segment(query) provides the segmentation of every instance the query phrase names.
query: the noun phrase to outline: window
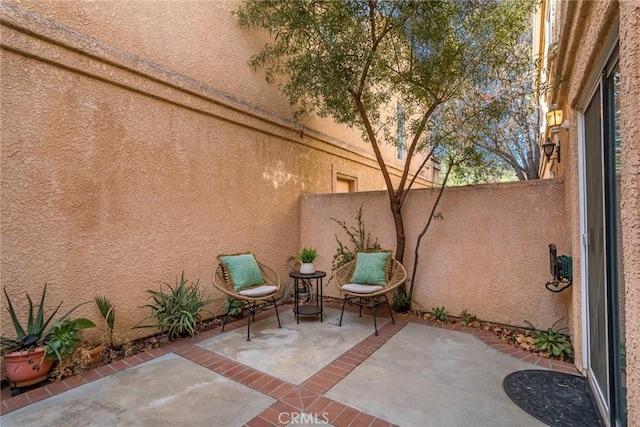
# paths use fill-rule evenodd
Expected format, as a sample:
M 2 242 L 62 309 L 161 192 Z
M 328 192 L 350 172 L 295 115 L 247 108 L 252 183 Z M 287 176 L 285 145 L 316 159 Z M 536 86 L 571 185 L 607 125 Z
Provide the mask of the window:
M 349 177 L 339 174 L 336 177 L 334 189 L 334 193 L 349 193 L 357 191 L 357 181 L 354 177 Z

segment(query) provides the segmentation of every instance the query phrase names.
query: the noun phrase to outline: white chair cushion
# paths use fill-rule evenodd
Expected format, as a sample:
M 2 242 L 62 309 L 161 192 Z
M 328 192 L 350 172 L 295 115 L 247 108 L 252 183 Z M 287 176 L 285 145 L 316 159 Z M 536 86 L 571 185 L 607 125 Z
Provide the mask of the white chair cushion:
M 368 294 L 377 292 L 382 290 L 385 288 L 382 286 L 373 285 L 355 284 L 346 284 L 341 287 L 346 291 L 361 294 Z
M 268 285 L 259 286 L 247 289 L 241 290 L 238 294 L 249 297 L 259 297 L 266 296 L 273 293 L 278 289 L 276 286 Z

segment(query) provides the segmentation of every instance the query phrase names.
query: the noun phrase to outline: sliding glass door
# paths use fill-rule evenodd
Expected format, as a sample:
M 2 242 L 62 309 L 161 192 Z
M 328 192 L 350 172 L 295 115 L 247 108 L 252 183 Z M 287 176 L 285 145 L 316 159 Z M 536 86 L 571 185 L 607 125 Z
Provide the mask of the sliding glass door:
M 620 112 L 618 99 L 620 74 L 616 55 L 604 70 L 599 86 L 594 92 L 583 113 L 584 123 L 584 173 L 583 230 L 585 237 L 586 290 L 588 377 L 603 416 L 614 426 L 626 426 L 626 400 L 624 308 L 624 300 L 621 235 L 620 230 L 620 155 L 623 149 L 620 134 Z

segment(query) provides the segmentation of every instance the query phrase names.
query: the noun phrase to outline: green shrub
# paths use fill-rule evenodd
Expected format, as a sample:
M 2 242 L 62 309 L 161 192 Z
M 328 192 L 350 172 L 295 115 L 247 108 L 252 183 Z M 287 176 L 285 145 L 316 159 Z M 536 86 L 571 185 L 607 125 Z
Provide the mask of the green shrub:
M 459 324 L 463 326 L 468 326 L 472 323 L 477 321 L 477 319 L 476 315 L 468 313 L 469 312 L 465 309 L 464 308 L 459 317 Z
M 556 325 L 561 319 L 558 319 L 552 326 L 545 330 L 537 329 L 531 322 L 524 320 L 533 330 L 534 345 L 537 350 L 547 352 L 552 355 L 559 358 L 564 358 L 573 352 L 572 346 L 569 337 L 561 332 L 567 328 L 554 329 Z
M 431 319 L 436 321 L 447 322 L 448 320 L 448 315 L 446 310 L 444 306 L 440 307 L 433 307 L 432 310 L 431 315 Z
M 404 286 L 400 286 L 394 291 L 393 296 L 392 309 L 397 312 L 401 313 L 409 311 L 410 307 L 410 300 Z
M 363 216 L 363 209 L 361 205 L 356 215 L 357 226 L 348 226 L 346 222 L 331 218 L 331 220 L 337 223 L 347 235 L 349 241 L 353 246 L 350 248 L 344 245 L 336 235 L 336 240 L 338 244 L 338 248 L 332 262 L 332 270 L 334 271 L 349 262 L 355 259 L 355 254 L 359 251 L 376 251 L 382 249 L 377 238 L 372 244 L 370 234 L 366 232 Z
M 136 328 L 157 328 L 171 340 L 186 336 L 194 336 L 196 332 L 196 326 L 202 319 L 202 313 L 206 305 L 210 304 L 211 300 L 203 298 L 199 292 L 199 280 L 188 285 L 183 271 L 180 280 L 173 286 L 161 281 L 159 291 L 148 290 L 154 303 L 144 305 L 152 311 L 147 320 L 156 320 L 152 325 L 140 325 Z M 165 292 L 164 287 L 168 288 L 168 292 Z
M 242 314 L 244 306 L 244 301 L 232 298 L 229 298 L 225 301 L 224 306 L 225 312 L 230 315 L 235 316 Z
M 73 353 L 76 348 L 81 342 L 81 330 L 97 326 L 91 320 L 84 318 L 80 318 L 72 320 L 68 318 L 62 321 L 55 322 L 49 335 L 43 347 L 46 353 L 46 358 L 51 360 L 56 359 L 61 362 Z

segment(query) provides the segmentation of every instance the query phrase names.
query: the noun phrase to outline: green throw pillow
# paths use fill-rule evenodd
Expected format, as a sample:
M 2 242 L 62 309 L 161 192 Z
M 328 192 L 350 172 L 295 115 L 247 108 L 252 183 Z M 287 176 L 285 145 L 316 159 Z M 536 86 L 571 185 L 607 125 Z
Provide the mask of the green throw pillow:
M 379 252 L 371 253 L 359 252 L 356 256 L 356 264 L 354 273 L 351 280 L 351 283 L 358 284 L 365 284 L 382 286 L 386 286 L 386 272 L 387 262 L 390 260 L 391 252 Z
M 245 288 L 264 284 L 261 272 L 257 262 L 252 253 L 247 254 L 233 255 L 225 255 L 218 257 L 228 271 L 230 275 L 235 291 L 239 291 Z

